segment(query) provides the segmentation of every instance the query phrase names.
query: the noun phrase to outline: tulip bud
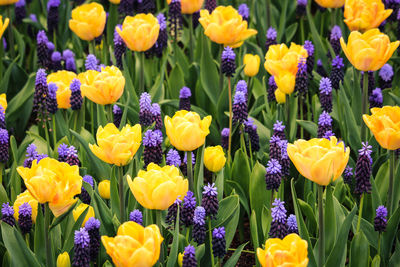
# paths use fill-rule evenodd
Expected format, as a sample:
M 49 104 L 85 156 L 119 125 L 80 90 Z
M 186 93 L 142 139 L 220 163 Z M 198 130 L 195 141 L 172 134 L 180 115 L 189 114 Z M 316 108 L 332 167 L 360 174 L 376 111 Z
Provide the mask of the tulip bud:
M 84 227 L 89 218 L 95 217 L 95 215 L 93 207 L 83 203 L 80 204 L 80 205 L 75 208 L 72 212 L 73 216 L 75 221 L 77 221 L 81 214 L 88 209 L 88 212 L 87 212 L 82 224 L 82 227 Z
M 79 6 L 72 10 L 71 17 L 72 17 L 69 21 L 69 28 L 81 39 L 86 41 L 90 41 L 98 37 L 103 33 L 106 21 L 106 13 L 102 5 L 94 2 L 93 3 L 85 4 Z
M 243 62 L 245 66 L 244 68 L 244 72 L 246 76 L 252 77 L 258 74 L 260 65 L 260 57 L 257 55 L 246 54 L 244 58 Z
M 210 146 L 205 149 L 204 154 L 204 163 L 207 169 L 213 172 L 218 172 L 224 167 L 226 160 L 225 154 L 221 146 L 217 146 L 213 147 Z
M 98 189 L 100 196 L 104 199 L 110 199 L 110 180 L 102 180 L 98 185 Z
M 64 253 L 59 254 L 57 258 L 57 261 L 56 266 L 59 267 L 69 267 L 71 266 L 69 254 L 66 252 L 62 252 Z

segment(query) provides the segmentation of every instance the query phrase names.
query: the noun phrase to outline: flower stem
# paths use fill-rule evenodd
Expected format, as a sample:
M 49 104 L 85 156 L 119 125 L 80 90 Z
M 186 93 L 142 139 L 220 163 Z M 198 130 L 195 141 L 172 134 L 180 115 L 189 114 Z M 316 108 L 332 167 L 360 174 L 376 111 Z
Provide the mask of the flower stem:
M 381 240 L 381 233 L 379 233 L 378 242 L 378 249 L 377 254 L 380 255 Z
M 124 191 L 123 174 L 123 167 L 121 166 L 119 167 L 118 167 L 119 185 L 119 191 L 120 209 L 120 219 L 121 223 L 124 222 L 125 218 L 125 208 L 124 195 Z
M 303 96 L 301 95 L 299 95 L 299 99 L 300 105 L 299 103 L 300 115 L 300 120 L 303 120 Z M 303 139 L 304 135 L 304 131 L 303 127 L 300 126 L 300 138 Z
M 52 130 L 53 134 L 54 150 L 55 150 L 57 142 L 56 127 L 55 119 L 55 115 L 52 115 Z
M 191 151 L 187 151 L 187 174 L 189 182 L 189 188 L 193 193 L 194 189 L 193 179 L 192 164 L 192 153 Z
M 8 28 L 9 48 L 10 54 L 12 59 L 14 59 L 15 55 L 14 46 L 14 38 L 12 28 L 12 13 L 14 5 L 8 5 L 7 10 L 9 20 L 10 20 Z
M 213 253 L 212 242 L 212 230 L 211 223 L 211 219 L 210 217 L 208 221 L 209 235 L 209 242 L 211 258 L 211 266 L 215 267 L 215 262 Z
M 52 251 L 49 236 L 50 214 L 51 212 L 49 208 L 49 203 L 45 203 L 45 215 L 44 228 L 45 238 L 46 256 L 46 265 L 49 266 L 54 266 L 52 260 Z
M 357 224 L 356 233 L 358 233 L 360 229 L 361 220 L 362 216 L 363 207 L 364 197 L 365 194 L 362 194 L 360 201 L 360 206 L 358 220 Z
M 193 17 L 192 13 L 189 17 L 189 40 L 190 56 L 190 61 L 193 62 L 194 58 L 194 52 L 193 35 Z
M 144 79 L 144 63 L 145 59 L 144 56 L 145 56 L 144 52 L 139 52 L 140 54 L 140 72 L 139 89 L 139 94 L 143 93 L 145 88 Z
M 319 253 L 318 262 L 318 266 L 321 267 L 324 265 L 325 259 L 324 260 L 325 248 L 324 226 L 323 209 L 323 186 L 319 185 L 318 186 L 318 197 L 319 225 L 319 247 L 318 249 Z
M 366 71 L 363 76 L 363 95 L 362 110 L 362 114 L 367 114 L 368 104 L 368 74 Z M 367 137 L 366 136 L 366 127 L 365 123 L 362 122 L 361 125 L 361 140 L 363 140 L 365 141 Z
M 91 132 L 92 136 L 95 136 L 94 129 L 94 104 L 91 100 L 90 102 L 90 106 L 91 112 L 90 110 L 91 124 Z
M 159 227 L 160 233 L 163 237 L 162 224 L 162 211 L 160 210 L 155 210 L 156 222 L 157 226 Z M 161 244 L 160 255 L 159 261 L 162 265 L 164 262 L 164 249 L 163 244 Z
M 232 132 L 232 98 L 231 85 L 231 81 L 230 77 L 228 77 L 228 81 L 229 105 L 229 130 L 228 147 L 228 164 L 230 164 L 231 160 L 231 150 Z
M 387 206 L 388 210 L 388 217 L 389 219 L 392 211 L 393 199 L 393 186 L 394 174 L 395 156 L 395 152 L 396 151 L 392 150 L 389 152 L 390 156 L 390 172 L 388 194 L 388 202 Z
M 290 101 L 289 94 L 286 94 L 286 99 L 285 103 L 286 109 L 286 123 L 287 135 L 287 139 L 290 140 Z

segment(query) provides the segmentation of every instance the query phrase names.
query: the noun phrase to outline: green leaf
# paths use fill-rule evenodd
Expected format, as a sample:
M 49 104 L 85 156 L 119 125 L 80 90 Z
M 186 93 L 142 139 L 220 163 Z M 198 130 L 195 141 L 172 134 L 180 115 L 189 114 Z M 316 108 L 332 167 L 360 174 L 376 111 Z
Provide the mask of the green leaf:
M 75 234 L 74 234 L 76 230 L 80 229 L 82 226 L 82 224 L 89 210 L 89 205 L 82 213 L 75 222 L 72 227 L 70 231 L 65 235 L 66 239 L 63 246 L 62 251 L 66 251 L 69 252 L 72 250 L 74 243 L 74 238 Z
M 285 32 L 286 16 L 288 4 L 289 1 L 287 0 L 283 0 L 279 2 L 283 5 L 280 14 L 280 19 L 278 28 L 277 43 L 280 43 L 283 35 L 286 31 Z
M 329 253 L 332 249 L 334 245 L 336 238 L 336 218 L 333 204 L 332 189 L 330 185 L 328 185 L 325 192 L 326 194 L 324 214 L 325 228 L 328 231 L 325 231 L 325 255 L 328 255 Z
M 298 124 L 303 128 L 310 134 L 312 138 L 316 138 L 317 136 L 318 127 L 314 122 L 310 121 L 300 120 L 296 120 L 297 124 Z
M 386 260 L 388 260 L 394 240 L 396 236 L 397 231 L 400 219 L 400 208 L 398 208 L 389 218 L 386 230 L 387 231 L 382 234 L 382 258 Z
M 42 204 L 38 203 L 37 211 L 37 215 L 35 223 L 34 240 L 34 250 L 35 254 L 39 261 L 40 261 L 45 264 L 46 256 L 46 251 L 45 247 L 43 243 L 45 239 L 44 228 L 44 219 L 42 210 L 41 205 Z
M 285 35 L 286 43 L 289 43 L 292 39 L 297 30 L 298 27 L 298 23 L 296 22 L 287 27 L 285 31 Z
M 65 218 L 71 214 L 72 210 L 76 207 L 77 203 L 76 201 L 67 211 L 58 217 L 56 217 L 53 221 L 50 226 L 50 231 L 56 226 L 62 222 Z
M 206 94 L 210 100 L 213 106 L 217 106 L 218 94 L 219 75 L 217 74 L 219 73 L 215 64 L 210 50 L 209 41 L 204 35 L 201 42 L 202 46 L 202 54 L 200 64 L 200 78 L 201 84 Z
M 234 189 L 237 194 L 238 194 L 241 205 L 243 206 L 246 211 L 248 215 L 250 215 L 249 206 L 247 198 L 245 193 L 242 188 L 237 182 L 230 180 L 226 180 L 227 187 L 230 186 Z
M 99 216 L 100 220 L 101 220 L 102 224 L 107 231 L 108 234 L 111 235 L 115 234 L 115 233 L 112 221 L 112 214 L 110 210 L 99 195 L 98 192 L 94 192 L 92 196 L 92 204 L 95 211 L 96 216 Z
M 167 267 L 173 267 L 176 265 L 177 261 L 179 244 L 179 215 L 180 217 L 179 207 L 178 210 L 175 222 L 174 232 L 171 250 L 170 251 L 167 263 Z
M 313 40 L 317 56 L 319 58 L 323 64 L 325 69 L 328 69 L 328 62 L 326 54 L 327 56 L 327 51 L 323 44 L 319 34 L 314 23 L 314 20 L 311 13 L 310 9 L 310 5 L 308 5 L 307 8 L 307 20 L 309 24 L 312 36 L 312 40 Z
M 184 85 L 185 87 L 184 74 L 179 64 L 176 64 L 170 73 L 168 80 L 169 85 L 169 89 L 170 97 L 174 99 L 178 99 L 180 90 Z
M 241 253 L 243 249 L 248 243 L 247 241 L 246 243 L 245 243 L 241 245 L 237 248 L 236 247 L 235 251 L 226 262 L 226 263 L 223 265 L 227 267 L 236 266 L 238 260 L 239 260 Z
M 369 254 L 369 244 L 363 232 L 359 230 L 359 232 L 355 234 L 351 243 L 350 254 L 350 262 L 349 266 L 351 267 L 368 266 Z
M 244 153 L 242 149 L 240 149 L 236 151 L 233 164 L 232 167 L 232 180 L 236 181 L 243 189 L 246 193 L 246 195 L 248 195 L 249 189 L 249 180 L 250 174 L 251 172 L 247 155 Z
M 250 230 L 253 247 L 254 248 L 258 248 L 260 245 L 258 236 L 257 221 L 256 213 L 253 209 L 250 218 Z M 257 257 L 256 256 L 256 262 L 258 266 L 259 264 Z
M 118 188 L 118 182 L 116 176 L 116 175 L 117 170 L 115 169 L 120 167 L 113 167 L 110 181 L 110 196 L 111 210 L 113 214 L 116 214 L 120 219 L 120 202 Z
M 371 264 L 371 267 L 380 267 L 380 264 L 381 260 L 379 255 L 378 254 L 376 255 L 375 256 Z

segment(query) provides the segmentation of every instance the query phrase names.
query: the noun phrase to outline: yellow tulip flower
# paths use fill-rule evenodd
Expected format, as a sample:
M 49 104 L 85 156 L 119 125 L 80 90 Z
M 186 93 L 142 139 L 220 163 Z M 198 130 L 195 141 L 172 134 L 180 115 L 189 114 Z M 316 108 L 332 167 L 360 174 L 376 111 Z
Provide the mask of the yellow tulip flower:
M 98 189 L 100 196 L 104 199 L 110 199 L 110 180 L 102 180 L 98 185 Z
M 128 124 L 121 129 L 121 131 L 112 123 L 108 123 L 104 128 L 100 126 L 96 133 L 97 145 L 89 144 L 89 147 L 91 150 L 98 158 L 107 163 L 112 164 L 119 166 L 123 166 L 129 163 L 135 155 L 137 151 L 140 146 L 142 138 L 141 135 L 141 128 L 140 124 L 136 124 L 136 125 L 132 127 Z
M 308 55 L 307 51 L 300 45 L 293 43 L 292 42 L 289 48 L 285 44 L 271 45 L 268 50 L 265 56 L 265 60 L 264 67 L 270 74 L 274 76 L 275 81 L 278 88 L 281 92 L 286 94 L 290 94 L 294 91 L 295 83 L 295 79 L 297 72 L 298 68 L 298 64 L 301 59 L 306 59 Z
M 385 34 L 380 32 L 379 29 L 371 29 L 362 34 L 356 31 L 351 32 L 346 45 L 343 38 L 340 39 L 341 46 L 346 56 L 353 66 L 357 69 L 363 71 L 375 71 L 381 68 L 390 58 L 399 45 L 400 41 L 396 41 L 391 43 L 388 36 Z
M 79 174 L 79 167 L 75 165 L 71 167 L 68 163 L 60 162 L 51 158 L 43 158 L 37 164 L 37 160 L 33 160 L 31 168 L 22 167 L 18 167 L 17 171 L 24 180 L 26 186 L 31 195 L 40 203 L 49 203 L 49 207 L 56 218 L 68 210 L 77 200 L 73 197 L 81 193 L 82 183 L 82 178 Z
M 115 66 L 107 66 L 101 70 L 101 72 L 90 70 L 80 74 L 78 78 L 81 82 L 81 87 L 82 95 L 88 98 L 92 101 L 98 104 L 103 105 L 112 104 L 116 102 L 122 95 L 124 90 L 125 84 L 125 79 L 121 71 Z
M 205 0 L 181 0 L 181 10 L 182 14 L 192 14 L 200 10 L 203 5 L 204 1 Z M 168 6 L 171 2 L 171 0 L 167 0 L 167 1 Z
M 103 33 L 106 21 L 106 13 L 102 5 L 98 3 L 92 2 L 92 3 L 80 5 L 72 10 L 71 18 L 69 21 L 69 28 L 81 39 L 86 41 L 90 41 L 98 37 Z
M 222 147 L 220 145 L 212 147 L 212 146 L 206 148 L 204 152 L 204 164 L 209 171 L 214 172 L 218 172 L 224 167 L 226 160 L 225 154 Z
M 120 1 L 122 0 L 110 0 L 108 1 L 114 4 L 118 4 L 116 5 L 120 4 Z
M 245 66 L 244 68 L 244 72 L 246 76 L 252 77 L 258 74 L 260 65 L 260 57 L 257 55 L 247 54 L 244 56 L 244 60 L 243 62 Z
M 139 52 L 147 51 L 149 49 L 154 45 L 157 40 L 159 34 L 159 30 L 160 26 L 156 17 L 155 17 L 151 13 L 147 14 L 139 14 L 133 17 L 131 16 L 126 16 L 122 25 L 122 31 L 118 26 L 116 29 L 118 33 L 124 41 L 128 48 L 131 50 Z
M 58 86 L 57 87 L 56 95 L 58 108 L 63 109 L 67 109 L 71 107 L 70 103 L 70 99 L 71 95 L 70 85 L 73 79 L 77 78 L 77 76 L 74 72 L 63 70 L 52 73 L 47 76 L 47 83 L 54 83 Z
M 69 267 L 71 266 L 69 254 L 66 252 L 59 254 L 57 258 L 56 267 Z
M 144 227 L 134 222 L 130 221 L 122 224 L 119 228 L 116 237 L 101 236 L 101 239 L 107 253 L 112 259 L 115 266 L 120 267 L 138 266 L 145 267 L 150 267 L 156 264 L 156 263 L 159 258 L 161 245 L 163 238 L 157 225 L 150 225 L 144 228 Z
M 380 145 L 382 147 L 389 150 L 395 150 L 400 148 L 400 106 L 385 106 L 382 108 L 371 108 L 371 115 L 364 114 L 363 119 L 365 123 L 371 131 L 377 141 Z
M 72 212 L 74 220 L 76 221 L 85 210 L 88 209 L 88 211 L 83 221 L 82 226 L 83 227 L 84 227 L 89 218 L 95 217 L 95 215 L 93 207 L 83 203 L 82 202 L 79 206 L 75 207 L 75 208 Z
M 257 31 L 253 29 L 248 29 L 248 25 L 246 20 L 243 20 L 242 16 L 238 12 L 238 11 L 231 6 L 218 6 L 210 15 L 208 10 L 204 9 L 200 11 L 200 16 L 199 21 L 204 29 L 204 34 L 210 38 L 213 42 L 234 48 L 240 47 L 244 41 L 257 33 Z
M 315 0 L 316 3 L 322 7 L 327 8 L 338 8 L 342 7 L 345 3 L 345 0 Z
M 0 14 L 0 40 L 2 36 L 7 27 L 8 27 L 9 23 L 9 18 L 5 18 L 4 22 L 3 23 L 3 18 Z M 0 6 L 1 4 L 1 0 L 0 1 Z
M 141 170 L 133 180 L 128 174 L 127 181 L 130 188 L 137 201 L 144 207 L 148 209 L 166 210 L 171 206 L 178 197 L 181 199 L 185 196 L 188 190 L 188 180 L 180 176 L 179 169 L 174 166 L 168 166 L 161 167 L 151 162 L 147 167 L 147 171 Z
M 278 102 L 276 103 L 282 104 L 286 102 L 286 94 L 281 91 L 282 90 L 276 89 L 274 93 L 276 101 Z
M 19 1 L 17 0 L 0 0 L 0 6 L 5 5 L 11 5 L 16 3 L 17 2 Z M 1 33 L 0 35 L 1 37 Z
M 283 239 L 275 238 L 271 238 L 267 239 L 265 245 L 265 249 L 257 248 L 257 256 L 260 263 L 262 267 L 281 267 L 285 266 L 300 267 L 307 267 L 309 259 L 308 258 L 308 253 L 307 249 L 308 245 L 307 241 L 303 240 L 297 234 L 293 233 L 288 235 Z
M 166 130 L 166 133 L 172 145 L 179 150 L 184 151 L 192 151 L 203 145 L 206 137 L 209 133 L 209 127 L 212 120 L 211 116 L 204 117 L 202 121 L 198 114 L 194 112 L 189 112 L 185 110 L 181 110 L 176 112 L 174 116 L 171 119 L 169 116 L 165 116 L 164 122 Z
M 16 221 L 18 221 L 19 213 L 19 208 L 23 203 L 27 203 L 31 206 L 32 210 L 32 220 L 35 224 L 36 221 L 38 205 L 38 201 L 30 194 L 28 190 L 25 190 L 24 192 L 18 195 L 15 201 L 13 206 L 14 210 L 14 217 Z
M 333 135 L 330 140 L 323 138 L 315 138 L 307 141 L 302 139 L 294 142 L 294 144 L 288 144 L 287 151 L 289 157 L 302 176 L 320 185 L 324 186 L 328 185 L 331 181 L 335 181 L 343 172 L 349 160 L 350 149 L 349 147 L 345 147 L 343 142 L 339 142 Z
M 364 31 L 375 28 L 379 27 L 384 20 L 389 17 L 392 12 L 392 9 L 385 9 L 385 7 L 381 0 L 346 0 L 345 4 L 344 15 L 344 21 L 347 25 L 351 31 Z
M 0 106 L 2 106 L 4 111 L 5 112 L 7 108 L 8 103 L 7 105 L 7 103 L 6 94 L 4 93 L 0 95 Z

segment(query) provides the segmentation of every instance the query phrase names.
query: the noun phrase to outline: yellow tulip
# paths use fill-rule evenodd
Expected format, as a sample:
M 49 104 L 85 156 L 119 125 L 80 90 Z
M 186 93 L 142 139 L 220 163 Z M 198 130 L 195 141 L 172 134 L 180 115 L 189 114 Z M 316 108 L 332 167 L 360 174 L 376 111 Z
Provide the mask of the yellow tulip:
M 382 108 L 371 108 L 371 115 L 364 114 L 363 119 L 365 123 L 371 131 L 377 141 L 380 145 L 382 147 L 389 150 L 395 150 L 400 148 L 400 106 L 385 106 Z
M 77 7 L 72 10 L 71 18 L 69 21 L 69 28 L 81 39 L 86 41 L 90 41 L 98 37 L 103 33 L 106 21 L 106 13 L 102 5 L 94 2 L 88 4 L 84 4 Z
M 163 242 L 163 238 L 157 225 L 150 225 L 144 228 L 144 227 L 134 222 L 130 221 L 122 224 L 119 228 L 116 237 L 101 236 L 101 239 L 107 253 L 112 259 L 114 264 L 118 267 L 138 266 L 145 267 L 150 267 L 156 264 L 157 260 L 159 259 L 161 243 Z
M 125 84 L 125 79 L 121 71 L 115 66 L 108 66 L 102 69 L 101 72 L 90 70 L 83 73 L 79 74 L 78 78 L 81 83 L 81 87 L 82 95 L 88 98 L 92 101 L 98 104 L 103 105 L 112 104 L 116 102 L 122 95 L 124 90 Z
M 137 151 L 140 146 L 142 138 L 141 135 L 141 128 L 140 124 L 136 124 L 136 125 L 132 127 L 128 124 L 121 129 L 121 131 L 112 123 L 108 123 L 104 128 L 100 126 L 96 133 L 97 144 L 88 144 L 91 150 L 98 158 L 107 163 L 112 164 L 119 166 L 123 166 L 129 163 L 135 155 Z
M 4 22 L 3 24 L 3 19 L 1 15 L 0 16 L 0 40 L 2 36 L 7 27 L 8 27 L 9 23 L 9 18 L 5 18 Z M 1 0 L 0 1 L 0 6 L 1 4 Z
M 320 185 L 327 186 L 331 181 L 335 181 L 343 172 L 349 159 L 350 149 L 349 147 L 345 147 L 343 142 L 339 142 L 333 135 L 330 140 L 323 138 L 319 139 L 315 138 L 308 141 L 300 139 L 294 142 L 294 144 L 288 144 L 287 151 L 289 157 L 302 176 Z
M 322 7 L 327 8 L 338 8 L 342 7 L 345 3 L 345 0 L 315 0 L 316 3 Z
M 181 0 L 181 10 L 182 14 L 192 14 L 200 10 L 203 5 L 204 0 Z M 168 6 L 171 2 L 171 0 L 167 0 L 167 1 Z
M 150 14 L 139 14 L 133 17 L 129 16 L 125 17 L 124 21 L 122 25 L 122 31 L 119 27 L 115 28 L 129 49 L 135 51 L 139 52 L 146 51 L 152 47 L 157 40 L 159 34 L 159 30 L 160 26 L 156 17 L 149 13 Z
M 243 62 L 245 66 L 244 68 L 244 72 L 246 76 L 252 77 L 258 74 L 260 65 L 260 57 L 257 55 L 247 54 L 244 56 L 244 60 Z
M 17 2 L 19 1 L 17 0 L 0 0 L 0 6 L 5 5 L 11 5 L 16 3 Z M 0 35 L 1 37 L 1 33 Z
M 283 239 L 275 238 L 271 238 L 267 239 L 265 245 L 265 249 L 257 248 L 257 256 L 260 263 L 262 267 L 282 267 L 286 266 L 297 267 L 306 267 L 308 264 L 308 253 L 307 249 L 308 245 L 307 241 L 303 240 L 296 234 L 293 233 L 288 235 Z
M 110 0 L 108 1 L 114 4 L 118 4 L 116 5 L 120 4 L 120 1 L 122 0 Z
M 340 39 L 341 46 L 346 56 L 353 66 L 357 69 L 363 71 L 375 71 L 381 68 L 390 58 L 399 45 L 400 41 L 396 41 L 391 43 L 388 36 L 385 34 L 380 32 L 379 29 L 371 29 L 362 34 L 356 31 L 351 32 L 346 45 L 343 38 Z
M 200 16 L 199 21 L 204 29 L 204 34 L 210 38 L 213 42 L 234 48 L 240 47 L 246 39 L 258 33 L 253 29 L 248 29 L 248 25 L 246 20 L 243 20 L 242 16 L 238 12 L 238 11 L 231 6 L 218 6 L 210 15 L 208 10 L 204 9 L 200 11 Z
M 66 252 L 59 254 L 57 258 L 56 267 L 69 267 L 71 266 L 69 254 Z
M 192 151 L 203 145 L 206 137 L 209 133 L 209 127 L 212 120 L 211 116 L 204 117 L 202 121 L 198 114 L 194 112 L 189 112 L 185 110 L 181 110 L 176 112 L 174 116 L 171 119 L 168 115 L 164 118 L 164 122 L 166 130 L 166 133 L 172 145 L 179 150 L 184 151 Z
M 33 160 L 31 168 L 22 167 L 18 167 L 17 170 L 19 174 L 24 180 L 24 182 L 31 195 L 40 203 L 49 203 L 49 207 L 56 218 L 68 210 L 77 200 L 73 197 L 81 193 L 82 183 L 82 178 L 79 174 L 79 167 L 75 165 L 71 167 L 68 163 L 60 162 L 51 158 L 44 158 L 37 163 L 37 160 Z
M 4 111 L 5 112 L 7 108 L 7 103 L 6 94 L 4 93 L 0 95 L 0 106 L 2 106 Z
M 222 147 L 220 145 L 212 147 L 212 146 L 206 148 L 204 152 L 204 163 L 207 169 L 212 172 L 218 172 L 224 167 L 226 160 L 225 154 Z
M 161 167 L 151 162 L 147 167 L 147 171 L 141 170 L 133 180 L 128 174 L 127 179 L 128 184 L 136 200 L 144 207 L 148 209 L 166 210 L 171 206 L 178 197 L 181 199 L 185 196 L 188 190 L 188 180 L 180 176 L 179 169 L 174 166 L 168 166 Z
M 286 102 L 286 94 L 281 91 L 282 90 L 276 89 L 274 93 L 276 101 L 278 102 L 276 103 L 282 104 Z
M 82 227 L 84 227 L 89 218 L 95 217 L 95 215 L 93 207 L 83 203 L 80 204 L 80 205 L 75 208 L 72 212 L 74 220 L 77 221 L 81 214 L 87 209 L 88 209 L 88 211 L 86 215 L 82 224 Z
M 294 91 L 295 83 L 295 79 L 298 68 L 298 64 L 301 58 L 307 58 L 308 54 L 306 50 L 300 45 L 293 43 L 292 42 L 289 48 L 285 44 L 271 45 L 268 50 L 265 56 L 265 60 L 264 67 L 270 74 L 274 76 L 275 81 L 278 88 L 281 92 L 286 94 L 290 94 Z
M 18 195 L 15 201 L 13 206 L 14 210 L 14 217 L 18 222 L 19 212 L 19 208 L 23 203 L 27 203 L 31 206 L 32 210 L 32 220 L 35 224 L 36 221 L 38 205 L 38 201 L 30 194 L 28 190 L 25 190 L 24 192 Z
M 102 180 L 98 185 L 98 189 L 100 196 L 104 199 L 110 199 L 110 180 Z
M 181 267 L 182 267 L 183 260 L 184 252 L 180 253 L 178 253 L 178 265 Z
M 77 76 L 74 72 L 63 70 L 52 73 L 47 76 L 47 83 L 54 83 L 58 86 L 57 87 L 56 95 L 58 108 L 63 109 L 67 109 L 71 107 L 70 103 L 70 99 L 71 95 L 70 85 L 73 79 L 77 78 Z
M 344 8 L 344 21 L 347 25 L 351 31 L 364 31 L 375 28 L 379 27 L 384 20 L 389 17 L 392 12 L 392 9 L 385 10 L 385 7 L 381 0 L 346 0 Z

